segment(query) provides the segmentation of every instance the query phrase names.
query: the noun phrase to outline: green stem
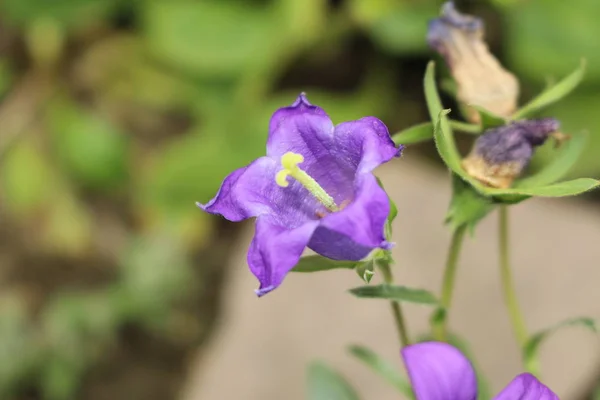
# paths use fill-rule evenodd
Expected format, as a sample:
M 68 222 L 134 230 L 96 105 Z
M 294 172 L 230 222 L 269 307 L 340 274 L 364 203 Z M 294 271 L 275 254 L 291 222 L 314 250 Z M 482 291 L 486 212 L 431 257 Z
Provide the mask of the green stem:
M 458 265 L 458 261 L 465 233 L 467 229 L 467 225 L 462 225 L 454 230 L 451 240 L 448 253 L 446 264 L 442 281 L 440 304 L 441 308 L 435 314 L 433 324 L 433 334 L 436 339 L 442 341 L 447 341 L 448 313 L 450 309 L 454 290 L 456 273 Z
M 514 281 L 510 267 L 509 252 L 509 243 L 508 210 L 507 206 L 499 206 L 499 251 L 500 271 L 502 290 L 505 302 L 514 334 L 521 351 L 523 351 L 529 337 L 524 317 L 520 309 L 514 285 Z M 526 370 L 536 375 L 539 368 L 537 359 L 532 359 L 528 360 L 524 360 Z
M 390 301 L 390 304 L 399 336 L 401 348 L 403 348 L 411 343 L 409 337 L 406 326 L 402 309 L 400 303 L 396 301 Z M 378 264 L 382 272 L 385 283 L 391 285 L 394 281 L 389 262 L 383 261 Z

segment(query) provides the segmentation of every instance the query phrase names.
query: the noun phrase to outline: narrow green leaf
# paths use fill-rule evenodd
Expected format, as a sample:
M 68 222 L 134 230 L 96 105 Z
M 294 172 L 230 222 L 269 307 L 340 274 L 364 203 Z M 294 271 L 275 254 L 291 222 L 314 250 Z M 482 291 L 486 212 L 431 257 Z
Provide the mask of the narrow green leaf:
M 577 162 L 585 147 L 588 135 L 583 133 L 582 134 L 574 135 L 552 159 L 548 164 L 535 174 L 529 177 L 519 180 L 515 183 L 515 187 L 531 187 L 549 184 L 557 181 L 566 175 L 569 171 Z
M 308 389 L 307 391 L 309 400 L 359 400 L 358 394 L 342 376 L 324 363 L 320 362 L 312 362 L 308 368 Z
M 484 130 L 496 127 L 506 125 L 506 119 L 487 110 L 479 106 L 471 105 L 469 107 L 473 108 L 479 113 L 481 120 L 481 124 Z
M 542 92 L 519 110 L 513 115 L 512 119 L 519 119 L 527 117 L 539 110 L 562 99 L 574 90 L 580 83 L 583 79 L 586 67 L 586 61 L 582 60 L 579 67 L 573 72 L 551 87 Z
M 449 122 L 451 127 L 455 130 L 458 131 L 466 133 L 478 135 L 482 133 L 483 129 L 480 125 L 477 125 L 459 121 L 451 120 Z
M 595 333 L 598 333 L 598 328 L 596 323 L 592 318 L 580 317 L 578 318 L 573 318 L 559 323 L 549 328 L 535 334 L 529 338 L 523 349 L 523 357 L 526 363 L 536 357 L 539 347 L 547 337 L 559 329 L 571 326 L 579 325 L 590 330 Z
M 598 333 L 595 321 L 590 318 L 581 317 L 567 320 L 557 324 L 552 327 L 538 333 L 529 338 L 522 351 L 522 355 L 525 366 L 537 365 L 537 353 L 541 344 L 550 334 L 563 327 L 577 325 L 581 325 L 589 329 L 594 333 Z
M 409 145 L 433 139 L 433 123 L 429 122 L 428 122 L 415 125 L 392 135 L 392 138 L 396 144 Z M 449 123 L 451 127 L 458 131 L 470 134 L 479 134 L 483 131 L 481 126 L 460 121 L 450 120 Z
M 484 192 L 490 195 L 502 199 L 505 195 L 509 198 L 516 196 L 514 195 L 528 196 L 551 197 L 562 197 L 578 195 L 591 190 L 600 186 L 600 181 L 589 178 L 579 178 L 573 180 L 555 183 L 547 185 L 535 187 L 520 187 L 505 189 L 485 188 Z
M 435 83 L 435 66 L 433 62 L 430 62 L 427 67 L 424 79 L 424 87 L 425 95 L 430 117 L 434 122 L 434 139 L 439 155 L 447 166 L 451 170 L 478 190 L 483 193 L 485 189 L 481 184 L 467 174 L 463 169 L 461 165 L 461 157 L 456 146 L 452 131 L 447 115 L 450 111 L 443 109 Z
M 312 255 L 301 258 L 299 262 L 292 270 L 292 272 L 303 272 L 301 273 L 323 271 L 335 269 L 353 269 L 359 263 L 355 261 L 344 261 L 334 260 L 318 255 Z
M 366 261 L 358 263 L 356 267 L 356 271 L 360 278 L 366 283 L 370 283 L 374 274 L 375 261 L 372 259 Z
M 351 345 L 348 349 L 350 353 L 367 366 L 386 381 L 393 386 L 410 399 L 414 399 L 413 391 L 410 384 L 404 376 L 393 365 L 382 358 L 377 354 L 368 348 L 360 345 Z
M 428 291 L 421 289 L 417 289 L 399 286 L 384 284 L 372 285 L 357 287 L 349 290 L 354 296 L 361 298 L 372 298 L 385 299 L 397 301 L 403 301 L 422 304 L 437 305 L 438 301 L 434 295 Z
M 395 144 L 399 145 L 400 144 L 407 145 L 429 140 L 433 138 L 433 126 L 430 122 L 426 122 L 408 128 L 393 135 L 392 138 Z

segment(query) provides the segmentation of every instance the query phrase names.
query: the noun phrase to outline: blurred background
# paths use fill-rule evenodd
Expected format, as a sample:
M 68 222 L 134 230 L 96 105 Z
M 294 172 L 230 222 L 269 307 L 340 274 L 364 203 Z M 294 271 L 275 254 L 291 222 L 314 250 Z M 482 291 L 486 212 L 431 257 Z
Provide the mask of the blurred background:
M 441 1 L 422 0 L 0 0 L 0 399 L 135 399 L 178 399 L 202 369 L 211 369 L 203 356 L 220 332 L 227 332 L 227 320 L 220 319 L 232 274 L 251 274 L 231 259 L 232 250 L 242 254 L 248 245 L 247 224 L 233 225 L 200 212 L 193 204 L 211 199 L 225 175 L 264 153 L 269 118 L 275 109 L 291 103 L 300 91 L 306 91 L 311 101 L 324 107 L 336 123 L 369 115 L 380 117 L 394 132 L 427 119 L 421 84 L 425 64 L 433 55 L 424 42 L 428 20 L 437 16 Z M 577 67 L 582 56 L 589 61 L 585 82 L 567 99 L 545 113 L 561 119 L 565 132 L 591 131 L 589 147 L 571 175 L 600 176 L 600 69 L 599 26 L 600 4 L 597 0 L 497 0 L 493 1 L 456 1 L 458 8 L 484 18 L 491 49 L 520 80 L 524 100 Z M 429 143 L 410 148 L 411 159 L 433 174 L 444 174 Z M 595 218 L 584 218 L 588 225 L 597 225 L 598 196 L 589 195 L 585 200 L 560 201 L 552 213 L 571 207 L 586 207 Z M 238 296 L 247 319 L 261 306 L 250 289 Z M 429 193 L 446 201 L 449 182 L 443 181 Z M 399 165 L 395 163 L 387 178 L 392 183 Z M 443 208 L 432 223 L 442 223 Z M 433 250 L 443 259 L 445 247 Z M 533 163 L 543 163 L 544 150 Z M 252 392 L 237 398 L 254 399 Z M 431 185 L 425 179 L 416 186 Z M 199 394 L 188 398 L 210 398 Z

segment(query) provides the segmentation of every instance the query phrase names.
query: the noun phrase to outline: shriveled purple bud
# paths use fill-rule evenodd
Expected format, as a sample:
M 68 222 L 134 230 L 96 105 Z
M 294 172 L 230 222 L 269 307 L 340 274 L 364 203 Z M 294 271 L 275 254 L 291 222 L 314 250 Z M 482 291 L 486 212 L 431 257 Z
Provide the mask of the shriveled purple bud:
M 519 92 L 519 84 L 515 76 L 502 67 L 498 61 L 490 52 L 484 40 L 484 25 L 481 19 L 468 15 L 459 13 L 455 8 L 453 2 L 448 2 L 443 5 L 440 17 L 431 21 L 429 25 L 427 40 L 430 46 L 444 58 L 449 67 L 458 87 L 457 98 L 467 105 L 479 106 L 501 117 L 509 117 L 516 109 Z M 469 112 L 468 119 L 475 123 L 480 123 L 480 116 L 474 108 L 468 108 Z
M 553 118 L 546 118 L 542 119 L 517 121 L 508 125 L 488 130 L 476 140 L 473 150 L 462 162 L 463 167 L 469 175 L 489 186 L 500 188 L 509 188 L 516 177 L 519 177 L 528 164 L 534 152 L 534 148 L 543 144 L 550 136 L 559 135 L 560 122 Z

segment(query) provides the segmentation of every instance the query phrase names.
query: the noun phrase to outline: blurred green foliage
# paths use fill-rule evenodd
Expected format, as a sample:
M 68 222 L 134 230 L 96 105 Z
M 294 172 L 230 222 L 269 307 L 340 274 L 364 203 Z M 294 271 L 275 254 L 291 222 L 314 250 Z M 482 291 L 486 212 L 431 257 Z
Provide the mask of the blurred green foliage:
M 43 259 L 43 274 L 27 265 L 0 259 L 0 284 L 10 288 L 0 298 L 0 398 L 15 397 L 33 390 L 42 398 L 59 400 L 77 398 L 90 370 L 108 358 L 107 351 L 118 347 L 124 327 L 134 325 L 170 344 L 188 334 L 188 351 L 198 343 L 205 308 L 181 306 L 198 300 L 200 293 L 218 294 L 217 280 L 227 252 L 217 252 L 221 226 L 195 208 L 194 201 L 208 201 L 226 174 L 263 154 L 269 117 L 275 109 L 292 102 L 300 91 L 307 91 L 311 101 L 324 107 L 336 122 L 374 114 L 396 130 L 427 119 L 420 84 L 426 60 L 431 56 L 424 41 L 428 20 L 436 16 L 441 0 L 53 0 L 3 0 L 0 4 L 0 208 L 2 251 L 35 255 Z M 492 24 L 493 47 L 506 51 L 505 64 L 523 80 L 525 97 L 537 92 L 549 77 L 561 77 L 585 57 L 590 61 L 588 79 L 575 95 L 547 113 L 561 118 L 566 132 L 588 129 L 593 142 L 574 174 L 599 174 L 600 122 L 596 114 L 600 66 L 595 42 L 600 30 L 593 17 L 600 12 L 596 0 L 578 0 L 566 3 L 561 0 L 496 1 L 463 4 L 489 18 L 501 17 L 503 25 Z M 96 279 L 92 260 L 102 257 L 102 279 Z M 58 268 L 50 261 L 58 257 L 75 268 Z M 214 254 L 198 265 L 196 254 Z M 51 275 L 58 283 L 43 282 L 41 275 Z M 156 398 L 170 398 L 159 391 Z

